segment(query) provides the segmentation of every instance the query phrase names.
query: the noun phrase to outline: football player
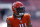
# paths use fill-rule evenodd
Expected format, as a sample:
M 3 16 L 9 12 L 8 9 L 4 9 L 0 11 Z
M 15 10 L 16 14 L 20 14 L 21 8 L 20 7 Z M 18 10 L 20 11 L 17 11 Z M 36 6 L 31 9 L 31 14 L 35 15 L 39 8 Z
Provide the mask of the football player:
M 7 17 L 7 21 L 6 19 L 7 23 L 7 27 L 33 27 L 31 25 L 30 14 L 26 13 L 25 15 L 25 8 L 23 4 L 23 3 L 16 1 L 18 2 L 14 2 L 12 6 L 12 9 L 13 13 L 12 17 Z

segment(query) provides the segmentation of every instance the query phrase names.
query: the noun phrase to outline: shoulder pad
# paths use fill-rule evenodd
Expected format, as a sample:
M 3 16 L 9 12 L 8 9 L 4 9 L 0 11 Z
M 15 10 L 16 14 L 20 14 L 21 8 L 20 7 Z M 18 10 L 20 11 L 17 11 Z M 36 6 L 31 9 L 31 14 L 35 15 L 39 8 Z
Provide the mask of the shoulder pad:
M 13 16 L 9 16 L 8 18 L 7 16 L 7 21 L 11 19 L 12 17 Z
M 25 13 L 24 16 L 32 16 L 28 13 Z
M 23 17 L 27 18 L 31 18 L 31 15 L 28 13 L 27 13 L 23 15 L 25 16 Z
M 7 20 L 11 21 L 12 20 L 15 18 L 13 16 L 9 16 L 8 18 L 7 16 Z

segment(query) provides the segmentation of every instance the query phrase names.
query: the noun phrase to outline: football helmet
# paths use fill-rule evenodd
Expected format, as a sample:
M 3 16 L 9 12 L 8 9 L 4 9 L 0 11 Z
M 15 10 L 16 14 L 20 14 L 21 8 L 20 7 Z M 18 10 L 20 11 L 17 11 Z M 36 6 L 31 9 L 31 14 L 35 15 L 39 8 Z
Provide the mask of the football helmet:
M 12 5 L 12 10 L 16 16 L 22 16 L 24 14 L 25 10 L 23 3 L 22 3 L 18 1 L 16 3 L 15 1 Z

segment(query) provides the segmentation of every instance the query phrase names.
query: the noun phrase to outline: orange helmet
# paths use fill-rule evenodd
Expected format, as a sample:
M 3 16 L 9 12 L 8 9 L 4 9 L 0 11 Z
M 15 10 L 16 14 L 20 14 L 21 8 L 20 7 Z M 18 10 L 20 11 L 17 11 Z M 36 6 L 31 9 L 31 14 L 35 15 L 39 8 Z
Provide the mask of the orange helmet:
M 16 13 L 19 13 L 17 12 L 18 10 L 17 9 L 19 9 L 20 12 L 20 9 L 24 9 L 24 7 L 22 3 L 18 1 L 13 3 L 13 5 L 12 5 L 12 11 L 16 14 Z M 17 11 L 16 10 L 17 10 Z

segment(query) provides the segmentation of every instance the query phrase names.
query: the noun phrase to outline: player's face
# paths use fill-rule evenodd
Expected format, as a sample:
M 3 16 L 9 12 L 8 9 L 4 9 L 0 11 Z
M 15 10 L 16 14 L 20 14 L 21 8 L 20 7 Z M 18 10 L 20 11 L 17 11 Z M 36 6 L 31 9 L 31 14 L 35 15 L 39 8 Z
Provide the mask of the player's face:
M 25 10 L 25 8 L 23 7 L 21 8 L 17 8 L 16 11 L 17 12 L 16 15 L 20 15 L 24 14 Z

